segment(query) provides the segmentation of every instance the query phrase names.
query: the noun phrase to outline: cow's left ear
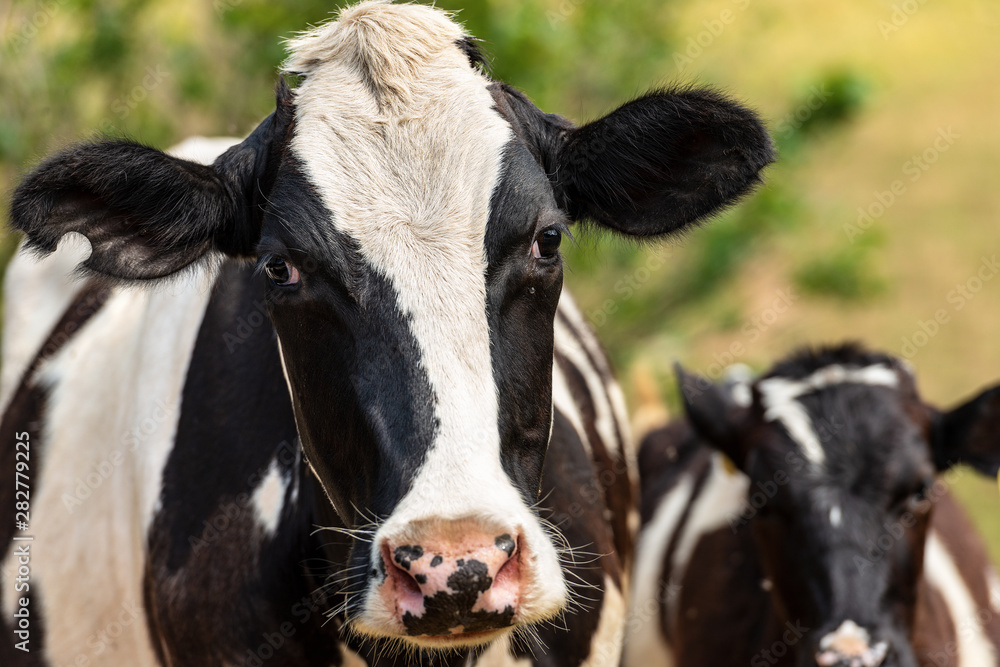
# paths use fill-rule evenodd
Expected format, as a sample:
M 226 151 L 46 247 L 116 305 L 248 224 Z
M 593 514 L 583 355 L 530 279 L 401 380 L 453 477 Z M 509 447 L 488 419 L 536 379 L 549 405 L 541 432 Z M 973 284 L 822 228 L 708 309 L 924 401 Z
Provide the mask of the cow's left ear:
M 942 471 L 957 463 L 968 464 L 982 473 L 995 477 L 1000 469 L 1000 384 L 984 391 L 973 399 L 948 412 L 935 414 L 931 438 L 936 466 Z
M 26 234 L 25 247 L 45 255 L 55 249 L 64 235 L 74 232 L 84 235 L 91 243 L 91 254 L 81 267 L 95 274 L 122 281 L 156 280 L 177 273 L 213 250 L 238 258 L 252 254 L 259 237 L 262 214 L 261 204 L 277 166 L 277 151 L 292 118 L 291 92 L 282 80 L 277 89 L 277 109 L 243 141 L 227 150 L 210 166 L 180 159 L 153 148 L 125 140 L 110 140 L 80 145 L 50 157 L 32 171 L 15 190 L 11 206 L 11 226 Z
M 631 236 L 648 237 L 674 232 L 733 203 L 759 183 L 761 170 L 776 158 L 773 143 L 757 114 L 714 91 L 701 89 L 657 90 L 623 105 L 605 117 L 579 127 L 558 116 L 541 112 L 520 92 L 503 84 L 495 84 L 494 95 L 498 106 L 542 164 L 552 182 L 560 206 L 575 220 L 588 219 Z
M 679 364 L 675 364 L 675 371 L 685 412 L 693 429 L 703 441 L 724 454 L 739 468 L 744 469 L 748 453 L 742 436 L 748 417 L 748 409 L 736 402 L 728 389 L 713 382 L 707 378 L 686 372 Z

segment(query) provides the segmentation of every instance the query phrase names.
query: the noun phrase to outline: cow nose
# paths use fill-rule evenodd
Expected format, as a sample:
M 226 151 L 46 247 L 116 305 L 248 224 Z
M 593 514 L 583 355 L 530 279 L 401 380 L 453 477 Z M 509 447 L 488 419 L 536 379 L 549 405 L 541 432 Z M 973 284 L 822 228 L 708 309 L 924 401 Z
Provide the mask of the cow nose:
M 521 589 L 521 575 L 519 541 L 516 531 L 487 531 L 449 526 L 438 534 L 423 535 L 419 540 L 386 540 L 381 550 L 387 573 L 386 582 L 399 619 L 410 636 L 441 636 L 490 631 L 510 626 L 517 611 Z
M 881 641 L 872 645 L 869 632 L 848 619 L 842 623 L 837 630 L 822 637 L 815 658 L 818 667 L 880 667 L 884 662 L 889 650 L 889 642 Z

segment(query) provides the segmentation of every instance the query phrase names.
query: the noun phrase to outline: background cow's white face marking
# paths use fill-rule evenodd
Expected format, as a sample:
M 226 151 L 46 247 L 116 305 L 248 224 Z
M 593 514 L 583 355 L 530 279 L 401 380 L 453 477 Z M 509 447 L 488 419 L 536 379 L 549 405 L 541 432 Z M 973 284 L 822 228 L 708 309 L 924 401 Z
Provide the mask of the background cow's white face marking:
M 826 454 L 807 411 L 798 399 L 804 395 L 839 384 L 854 383 L 876 386 L 897 387 L 898 383 L 897 372 L 884 365 L 878 364 L 858 369 L 846 368 L 839 365 L 826 366 L 807 378 L 792 380 L 780 377 L 771 378 L 760 381 L 757 386 L 765 412 L 764 419 L 781 423 L 795 442 L 801 447 L 803 455 L 816 466 L 822 466 L 826 460 Z
M 921 401 L 911 372 L 895 358 L 847 345 L 800 352 L 776 364 L 763 379 L 753 383 L 753 400 L 749 407 L 729 398 L 726 387 L 700 385 L 682 373 L 682 390 L 688 415 L 698 435 L 733 460 L 752 490 L 760 490 L 762 500 L 734 528 L 751 532 L 764 573 L 771 580 L 776 612 L 786 619 L 798 619 L 811 629 L 797 660 L 822 665 L 856 664 L 879 665 L 888 660 L 911 665 L 915 606 L 921 581 L 952 592 L 947 606 L 961 611 L 968 598 L 956 570 L 954 581 L 942 582 L 942 550 L 931 529 L 932 508 L 947 511 L 946 493 L 935 485 L 935 471 L 949 465 L 955 454 L 942 455 L 950 446 L 960 451 L 971 421 L 989 423 L 993 389 L 943 417 Z M 989 645 L 973 642 L 969 649 L 974 653 Z

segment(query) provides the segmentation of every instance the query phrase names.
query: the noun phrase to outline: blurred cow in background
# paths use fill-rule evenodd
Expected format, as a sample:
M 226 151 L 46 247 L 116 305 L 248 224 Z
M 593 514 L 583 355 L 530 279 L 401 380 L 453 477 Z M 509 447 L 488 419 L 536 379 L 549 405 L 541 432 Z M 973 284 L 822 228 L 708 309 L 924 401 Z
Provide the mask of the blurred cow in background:
M 686 417 L 646 436 L 639 451 L 643 519 L 626 656 L 627 666 L 703 667 L 786 665 L 790 667 L 987 667 L 1000 664 L 1000 581 L 980 540 L 938 474 L 959 462 L 995 477 L 1000 461 L 1000 387 L 994 387 L 949 412 L 941 412 L 921 401 L 910 367 L 897 359 L 850 345 L 793 354 L 757 381 L 716 385 L 678 369 Z

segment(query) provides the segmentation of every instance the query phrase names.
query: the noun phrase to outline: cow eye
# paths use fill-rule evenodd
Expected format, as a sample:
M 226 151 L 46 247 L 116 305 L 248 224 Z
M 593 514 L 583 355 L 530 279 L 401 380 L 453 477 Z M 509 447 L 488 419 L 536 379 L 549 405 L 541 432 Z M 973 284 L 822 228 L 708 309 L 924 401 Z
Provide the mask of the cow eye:
M 908 511 L 915 512 L 923 512 L 930 508 L 931 492 L 935 482 L 934 478 L 929 478 L 922 481 L 918 487 L 914 489 L 907 498 L 905 503 L 905 507 Z
M 532 254 L 535 259 L 547 259 L 555 256 L 559 248 L 561 241 L 561 232 L 554 228 L 549 228 L 542 231 L 540 235 L 535 240 L 532 247 Z
M 297 268 L 281 258 L 271 258 L 266 263 L 264 267 L 265 272 L 270 279 L 275 285 L 284 287 L 298 284 L 300 280 L 300 276 Z

